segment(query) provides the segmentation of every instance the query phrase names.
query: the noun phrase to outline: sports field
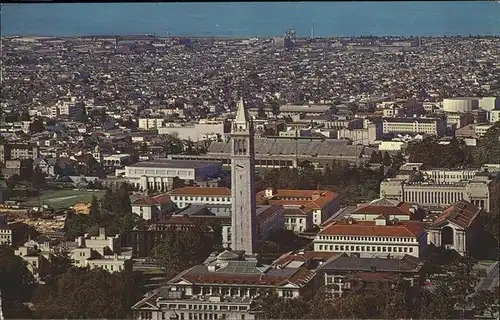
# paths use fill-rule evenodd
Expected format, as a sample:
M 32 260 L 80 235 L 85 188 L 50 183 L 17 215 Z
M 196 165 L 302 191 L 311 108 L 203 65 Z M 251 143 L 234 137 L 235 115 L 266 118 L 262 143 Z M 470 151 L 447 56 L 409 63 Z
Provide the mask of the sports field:
M 33 206 L 41 205 L 45 204 L 57 210 L 62 209 L 68 208 L 72 206 L 77 203 L 84 202 L 90 202 L 94 194 L 98 199 L 104 194 L 104 191 L 82 190 L 50 190 L 42 193 L 39 198 L 35 197 L 29 198 L 25 203 L 26 205 Z

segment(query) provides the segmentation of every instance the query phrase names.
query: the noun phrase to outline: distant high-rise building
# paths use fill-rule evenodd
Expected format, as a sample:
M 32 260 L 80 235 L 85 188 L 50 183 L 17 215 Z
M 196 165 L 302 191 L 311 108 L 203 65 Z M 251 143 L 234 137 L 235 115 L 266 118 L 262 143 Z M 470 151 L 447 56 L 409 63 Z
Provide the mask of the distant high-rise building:
M 232 205 L 231 246 L 233 251 L 244 251 L 246 255 L 251 255 L 254 253 L 256 237 L 256 214 L 255 165 L 254 138 L 254 130 L 253 123 L 249 117 L 242 98 L 240 98 L 237 107 L 237 112 L 235 120 L 232 127 L 231 169 L 232 189 Z

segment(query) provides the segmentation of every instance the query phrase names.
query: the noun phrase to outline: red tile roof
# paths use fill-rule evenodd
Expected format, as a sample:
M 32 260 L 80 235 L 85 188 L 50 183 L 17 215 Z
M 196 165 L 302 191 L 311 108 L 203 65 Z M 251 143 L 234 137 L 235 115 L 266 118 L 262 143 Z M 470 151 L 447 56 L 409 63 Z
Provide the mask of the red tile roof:
M 165 204 L 171 201 L 170 196 L 166 193 L 154 196 L 145 196 L 133 202 L 133 205 L 158 205 Z
M 337 193 L 326 190 L 289 190 L 281 189 L 279 190 L 274 190 L 273 198 L 265 198 L 266 190 L 259 192 L 256 197 L 258 203 L 264 203 L 268 202 L 271 204 L 280 204 L 286 206 L 303 206 L 312 209 L 322 209 L 329 203 L 340 196 Z M 287 199 L 291 197 L 291 200 Z
M 194 267 L 178 277 L 184 279 L 192 283 L 217 284 L 253 285 L 256 286 L 280 286 L 285 285 L 289 282 L 301 287 L 306 284 L 314 277 L 315 273 L 305 268 L 299 268 L 291 275 L 284 275 L 280 276 L 265 274 L 244 274 L 222 273 L 197 273 Z
M 377 236 L 400 237 L 417 237 L 424 229 L 424 224 L 417 222 L 411 222 L 401 223 L 397 225 L 376 225 L 376 221 L 358 221 L 351 224 L 347 221 L 336 221 L 331 224 L 319 232 L 318 235 L 342 235 L 365 236 Z
M 392 215 L 411 215 L 410 207 L 407 203 L 403 202 L 396 203 L 395 205 L 390 205 L 389 202 L 386 202 L 387 205 L 377 205 L 376 200 L 369 203 L 359 204 L 358 207 L 350 214 L 360 214 L 381 215 L 385 214 Z
M 305 268 L 300 268 L 296 273 L 292 275 L 289 279 L 285 280 L 285 282 L 293 283 L 294 284 L 300 287 L 306 286 L 305 285 L 314 277 L 315 273 L 312 271 Z M 284 282 L 283 284 L 280 285 L 284 285 Z
M 285 207 L 284 212 L 285 216 L 306 216 L 313 211 L 311 210 L 313 209 L 306 207 L 301 206 L 299 207 Z
M 171 195 L 179 195 L 200 196 L 231 196 L 231 190 L 227 188 L 223 187 L 184 187 L 173 190 L 168 193 Z
M 266 275 L 258 275 L 250 274 L 246 275 L 226 274 L 186 274 L 181 277 L 192 283 L 199 283 L 236 284 L 242 285 L 244 284 L 248 285 L 269 286 L 274 286 L 278 285 L 289 278 L 285 277 L 281 277 Z
M 449 221 L 458 225 L 464 228 L 469 226 L 471 224 L 481 211 L 481 209 L 471 203 L 464 200 L 462 200 L 447 208 L 443 212 L 433 223 L 434 226 L 441 223 L 445 221 Z

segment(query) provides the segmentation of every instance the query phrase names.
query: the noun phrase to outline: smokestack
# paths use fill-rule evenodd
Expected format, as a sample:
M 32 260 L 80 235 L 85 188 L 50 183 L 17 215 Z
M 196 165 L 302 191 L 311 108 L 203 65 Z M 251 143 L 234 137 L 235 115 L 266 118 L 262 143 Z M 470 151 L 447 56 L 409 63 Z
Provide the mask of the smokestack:
M 315 27 L 313 22 L 311 29 L 311 39 L 314 39 L 314 27 Z

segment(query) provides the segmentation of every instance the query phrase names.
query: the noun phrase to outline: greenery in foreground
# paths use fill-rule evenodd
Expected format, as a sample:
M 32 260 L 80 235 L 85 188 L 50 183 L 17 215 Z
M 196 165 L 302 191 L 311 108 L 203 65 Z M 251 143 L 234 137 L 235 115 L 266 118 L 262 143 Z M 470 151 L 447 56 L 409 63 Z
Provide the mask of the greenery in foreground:
M 94 196 L 92 198 L 89 215 L 73 213 L 73 212 L 68 213 L 65 225 L 66 238 L 72 240 L 76 237 L 85 233 L 97 235 L 99 227 L 106 227 L 106 234 L 125 234 L 132 230 L 135 225 L 141 221 L 140 217 L 132 213 L 132 210 L 128 193 L 128 187 L 124 184 L 115 192 L 108 188 L 100 201 Z
M 257 181 L 256 187 L 258 191 L 263 190 L 268 187 L 272 187 L 277 189 L 310 190 L 326 189 L 334 191 L 340 194 L 342 205 L 355 205 L 361 202 L 372 200 L 379 197 L 379 186 L 384 176 L 382 170 L 375 170 L 362 166 L 351 166 L 346 162 L 340 162 L 333 161 L 331 165 L 325 167 L 324 170 L 317 170 L 307 161 L 301 164 L 298 168 L 277 168 L 269 171 Z
M 466 167 L 471 165 L 494 164 L 500 163 L 500 145 L 499 141 L 500 135 L 500 124 L 498 121 L 488 130 L 484 136 L 479 139 L 476 147 L 472 147 L 466 146 L 464 142 L 453 138 L 449 144 L 445 145 L 440 144 L 436 138 L 429 137 L 420 142 L 416 141 L 410 142 L 406 151 L 409 157 L 410 162 L 422 163 L 428 167 L 451 168 L 457 168 Z
M 65 253 L 57 253 L 50 260 L 56 265 L 45 280 L 46 284 L 37 284 L 22 258 L 15 256 L 11 248 L 4 246 L 0 246 L 0 289 L 2 293 L 2 308 L 6 319 L 27 319 L 31 318 L 44 319 L 78 319 L 85 318 L 104 319 L 130 318 L 132 314 L 130 307 L 142 297 L 143 293 L 142 286 L 144 278 L 138 273 L 124 271 L 119 273 L 112 273 L 99 269 L 76 268 L 71 266 L 71 262 Z
M 464 319 L 471 316 L 467 310 L 466 305 L 474 306 L 472 313 L 477 314 L 485 313 L 490 315 L 499 309 L 493 305 L 498 299 L 498 286 L 496 292 L 486 291 L 481 291 L 473 295 L 478 278 L 472 271 L 472 261 L 464 258 L 456 258 L 443 264 L 442 258 L 450 254 L 449 252 L 442 252 L 433 258 L 427 266 L 421 282 L 412 287 L 405 283 L 399 282 L 394 286 L 387 283 L 375 283 L 358 288 L 335 300 L 330 299 L 325 289 L 295 299 L 285 299 L 272 295 L 266 297 L 261 300 L 265 319 L 399 319 L 403 318 L 432 319 L 448 319 L 457 318 Z M 430 290 L 423 285 L 423 280 L 430 278 L 438 274 L 445 274 L 444 278 L 439 282 L 434 290 Z

